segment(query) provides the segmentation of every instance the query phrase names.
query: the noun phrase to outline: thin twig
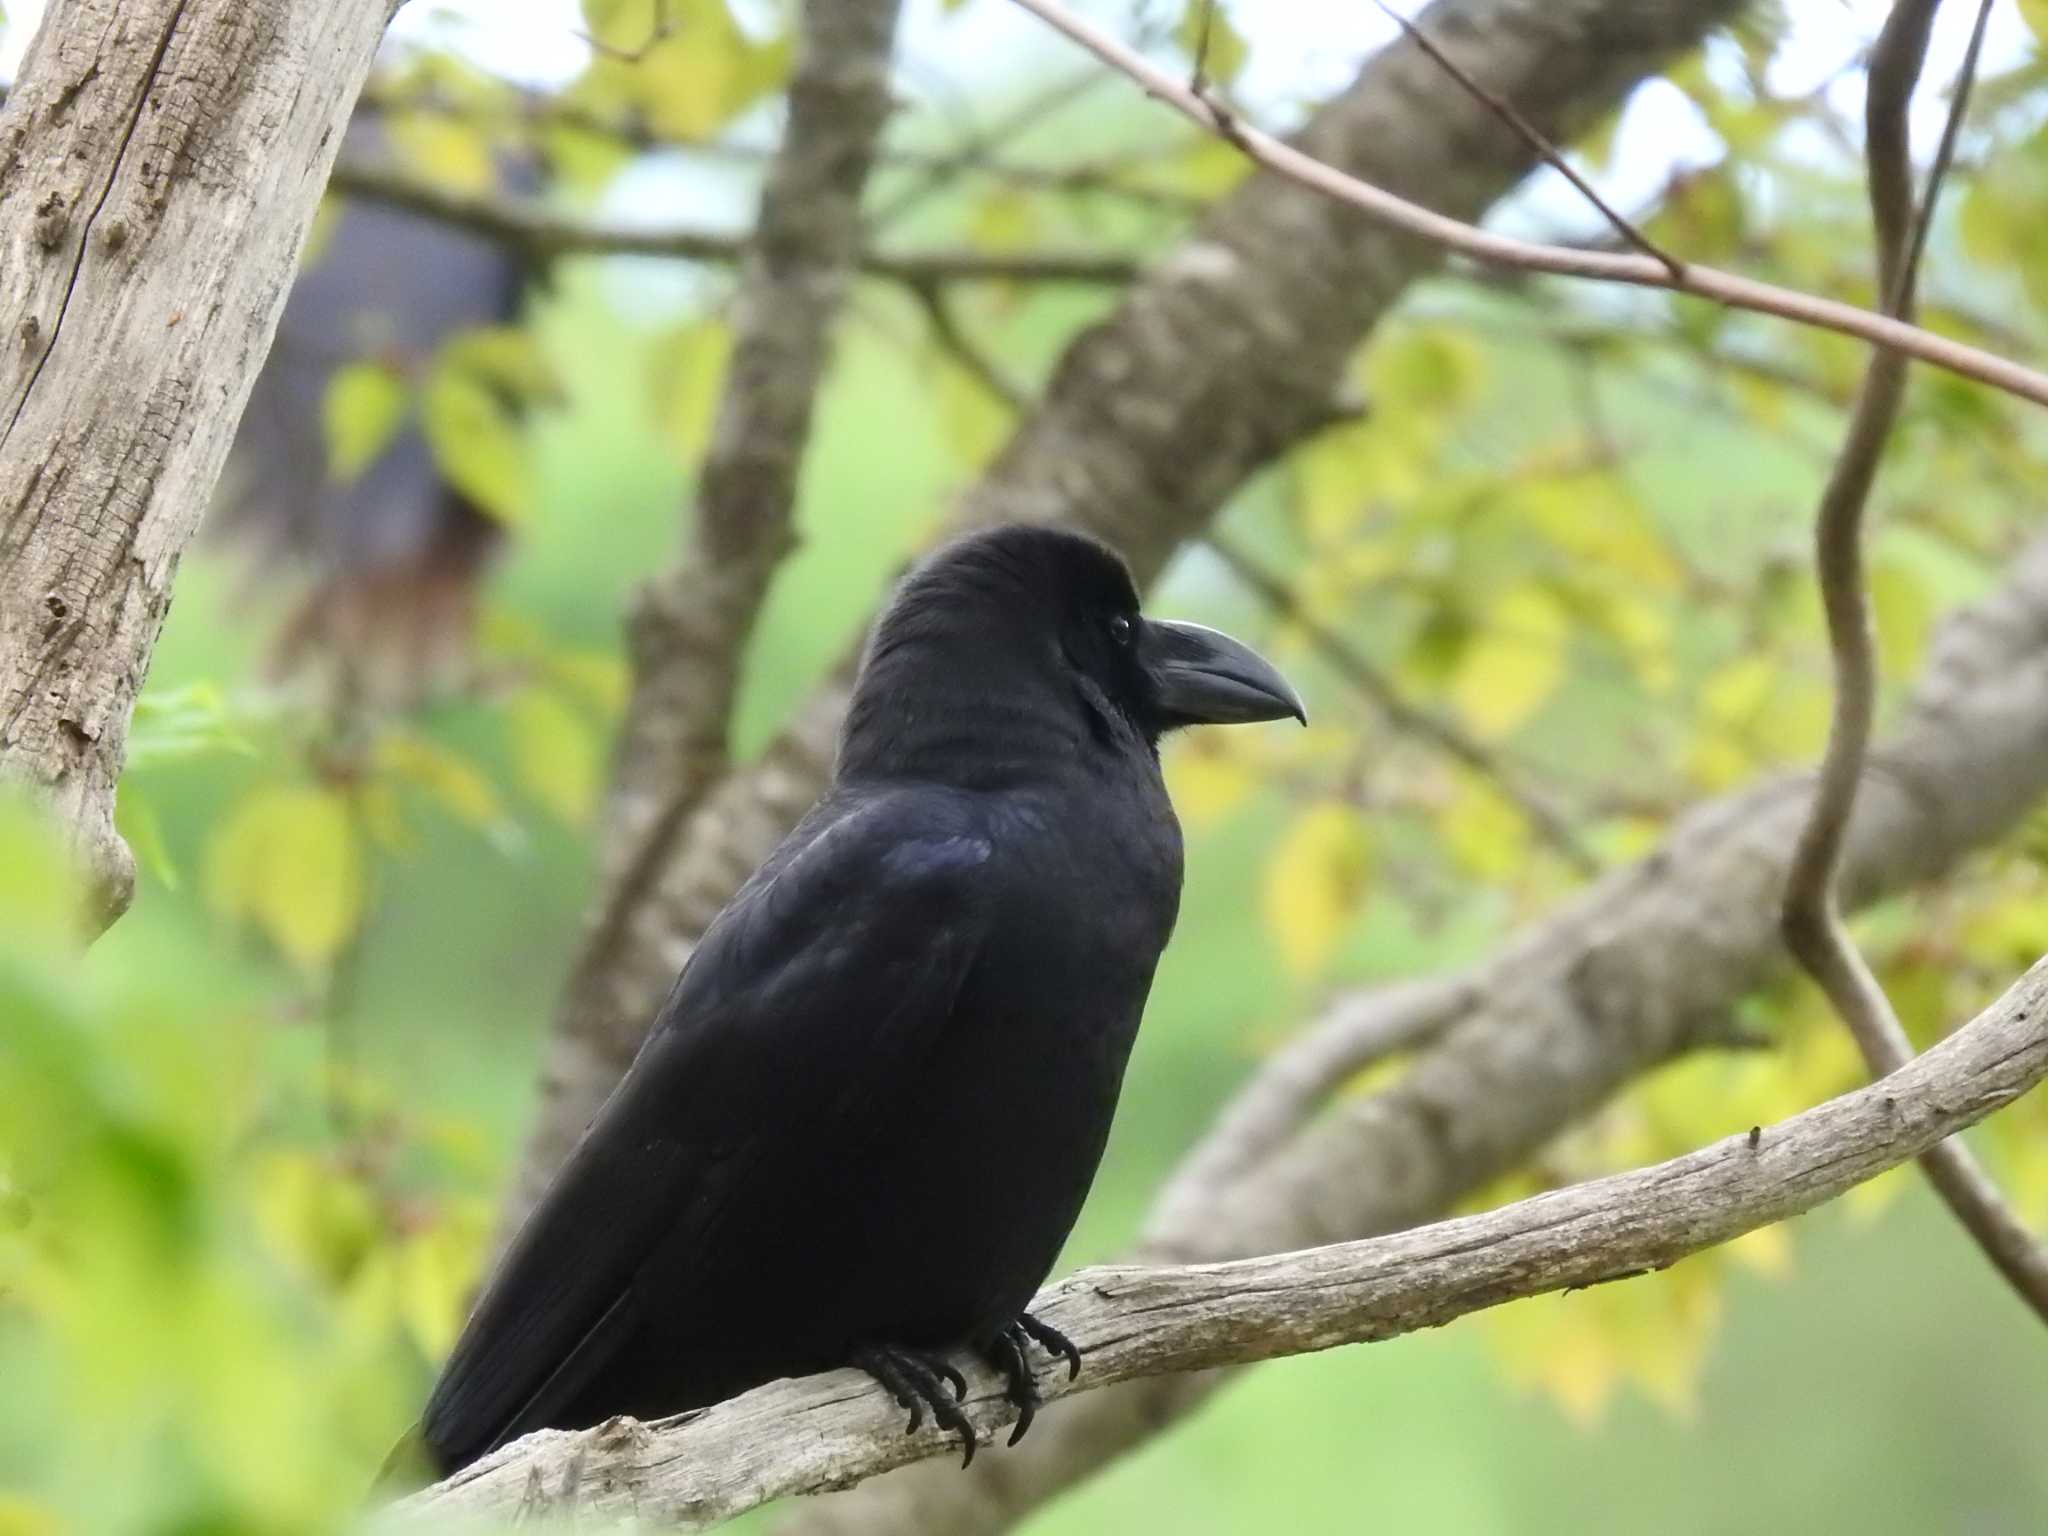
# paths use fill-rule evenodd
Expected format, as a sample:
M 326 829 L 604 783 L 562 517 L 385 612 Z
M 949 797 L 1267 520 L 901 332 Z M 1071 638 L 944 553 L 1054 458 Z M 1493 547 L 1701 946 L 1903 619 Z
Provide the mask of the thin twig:
M 1346 173 L 1250 125 L 1053 0 L 1014 0 L 1155 96 L 1277 174 L 1343 202 L 1386 225 L 1476 260 L 1520 269 L 1686 293 L 1729 306 L 1833 331 L 1900 352 L 2039 404 L 2048 405 L 2048 374 L 1869 309 L 1787 289 L 1696 263 L 1686 263 L 1677 277 L 1656 257 L 1561 247 L 1502 235 L 1432 211 Z
M 1674 281 L 1683 282 L 1684 270 L 1680 262 L 1649 239 L 1639 227 L 1611 205 L 1513 103 L 1483 85 L 1444 51 L 1419 27 L 1385 0 L 1374 0 L 1379 9 L 1399 26 L 1406 36 L 1457 83 L 1513 129 L 1529 148 L 1563 177 L 1605 218 L 1622 241 L 1663 264 Z
M 1407 699 L 1393 682 L 1348 639 L 1304 612 L 1288 585 L 1228 536 L 1213 530 L 1203 540 L 1234 576 L 1257 596 L 1301 630 L 1324 659 L 1373 706 L 1390 727 L 1431 745 L 1485 780 L 1523 815 L 1535 832 L 1581 875 L 1598 874 L 1600 865 L 1579 840 L 1566 818 L 1517 781 L 1516 776 L 1492 753 L 1453 724 Z
M 1026 415 L 1033 405 L 1029 392 L 1008 377 L 990 355 L 969 336 L 958 316 L 946 285 L 936 283 L 912 284 L 909 289 L 926 313 L 932 337 L 949 357 L 992 398 L 1016 416 Z
M 1835 696 L 1829 738 L 1809 814 L 1787 875 L 1782 922 L 1787 946 L 1824 992 L 1853 1037 L 1872 1075 L 1883 1076 L 1913 1058 L 1913 1048 L 1884 991 L 1845 928 L 1834 893 L 1841 854 L 1866 765 L 1879 678 L 1862 543 L 1864 517 L 1878 465 L 1904 397 L 1909 359 L 1882 349 L 1871 358 L 1816 519 L 1816 565 L 1835 671 Z M 1871 60 L 1866 129 L 1871 206 L 1878 237 L 1879 285 L 1888 309 L 1905 319 L 1913 313 L 1916 261 L 1968 101 L 1990 3 L 1983 1 L 1918 218 L 1914 214 L 1908 112 L 1940 0 L 1905 0 L 1889 16 Z M 2048 1322 L 2048 1254 L 2010 1209 L 1963 1143 L 1933 1146 L 1921 1159 L 1924 1170 L 1949 1207 L 2020 1296 Z
M 351 157 L 337 165 L 329 186 L 342 195 L 419 214 L 524 250 L 541 259 L 580 254 L 632 255 L 736 265 L 750 251 L 749 237 L 694 228 L 614 227 L 564 217 L 531 198 L 461 193 L 385 165 Z M 936 282 L 1019 282 L 1123 287 L 1137 276 L 1138 259 L 1117 253 L 949 250 L 887 252 L 864 250 L 855 258 L 858 271 L 914 286 Z
M 648 36 L 636 48 L 628 49 L 605 42 L 589 31 L 577 30 L 572 34 L 598 54 L 627 64 L 639 64 L 659 45 L 679 33 L 681 25 L 671 11 L 670 0 L 653 0 L 653 13 Z

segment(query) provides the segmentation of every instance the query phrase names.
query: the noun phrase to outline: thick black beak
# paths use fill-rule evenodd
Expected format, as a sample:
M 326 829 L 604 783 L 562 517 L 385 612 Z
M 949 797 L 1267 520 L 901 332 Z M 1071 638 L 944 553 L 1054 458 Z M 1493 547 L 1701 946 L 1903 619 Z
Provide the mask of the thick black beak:
M 1149 619 L 1144 621 L 1141 656 L 1154 681 L 1159 710 L 1170 726 L 1202 723 L 1227 724 L 1294 718 L 1306 725 L 1306 714 L 1300 698 L 1277 669 L 1245 645 L 1213 629 L 1193 624 Z

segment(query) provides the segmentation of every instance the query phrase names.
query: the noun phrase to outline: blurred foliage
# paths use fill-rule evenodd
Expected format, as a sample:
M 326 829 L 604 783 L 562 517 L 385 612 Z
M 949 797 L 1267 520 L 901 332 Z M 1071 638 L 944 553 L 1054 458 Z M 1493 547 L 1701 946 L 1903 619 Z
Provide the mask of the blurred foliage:
M 731 272 L 584 258 L 556 263 L 515 322 L 430 337 L 370 334 L 328 363 L 313 440 L 333 483 L 372 476 L 416 429 L 442 475 L 512 537 L 483 597 L 470 666 L 402 707 L 274 681 L 216 557 L 193 556 L 134 729 L 119 819 L 146 872 L 139 906 L 80 966 L 65 951 L 62 870 L 15 810 L 0 827 L 0 1533 L 310 1532 L 342 1526 L 457 1327 L 530 1097 L 542 1032 L 589 882 L 588 836 L 627 679 L 618 621 L 633 585 L 669 553 L 724 382 Z M 1337 987 L 1473 959 L 1606 866 L 1644 854 L 1688 803 L 1813 759 L 1827 726 L 1827 659 L 1806 568 L 1806 524 L 1862 358 L 1854 345 L 1683 300 L 1538 282 L 1441 278 L 1418 287 L 1345 381 L 1369 407 L 1296 451 L 1230 506 L 1228 534 L 1286 586 L 1277 605 L 1213 550 L 1190 548 L 1154 602 L 1260 639 L 1304 686 L 1312 729 L 1199 733 L 1171 744 L 1166 771 L 1190 835 L 1189 886 L 1109 1161 L 1071 1257 L 1103 1258 L 1130 1236 L 1150 1190 L 1248 1067 Z M 1769 1315 L 1779 1346 L 1816 1310 L 1939 1274 L 1988 1287 L 1949 1231 L 1870 1263 L 1837 1231 L 1823 1284 L 1791 1231 L 1766 1231 L 1655 1278 L 1498 1310 L 1453 1335 L 1266 1373 L 1253 1392 L 1043 1519 L 1046 1530 L 1120 1529 L 1135 1488 L 1180 1529 L 1244 1529 L 1250 1512 L 1326 1490 L 1329 1531 L 1349 1529 L 1360 1433 L 1388 1438 L 1372 1494 L 1427 1528 L 1553 1529 L 1455 1490 L 1491 1464 L 1530 1487 L 1578 1453 L 1546 1441 L 1549 1410 L 1606 1446 L 1650 1444 L 1674 1478 L 1728 1431 L 1706 1424 L 1720 1334 Z M 878 279 L 858 286 L 807 460 L 800 532 L 748 656 L 734 737 L 752 754 L 855 636 L 878 594 L 1007 436 L 1013 411 L 1114 293 L 991 282 L 946 289 L 947 335 L 924 300 Z M 450 51 L 392 50 L 369 95 L 395 164 L 459 193 L 504 195 L 507 166 L 537 167 L 529 195 L 564 216 L 666 218 L 748 205 L 790 60 L 786 6 L 585 0 L 586 61 L 559 91 L 511 86 Z M 891 248 L 1161 252 L 1245 172 L 1232 149 L 1057 73 L 971 111 L 911 74 L 870 198 L 872 238 Z M 1675 252 L 1865 302 L 1872 278 L 1846 82 L 1777 88 L 1783 19 L 1764 9 L 1666 77 L 1724 153 L 1670 172 L 1647 224 Z M 2041 429 L 2013 402 L 1923 370 L 1880 486 L 1871 578 L 1892 703 L 1922 660 L 1939 613 L 1993 581 L 2047 483 Z M 1768 1046 L 1672 1063 L 1474 1204 L 1654 1159 L 1792 1112 L 1860 1079 L 1854 1052 L 1807 988 L 1786 982 L 1746 1002 L 1739 1025 Z M 2048 257 L 2032 234 L 2048 179 L 2048 61 L 2024 50 L 1984 82 L 1956 198 L 1935 231 L 1926 298 L 1930 325 L 2017 355 L 2039 349 Z M 2048 948 L 2048 818 L 1861 928 L 1912 1032 L 1929 1042 Z M 1901 1362 L 1973 1351 L 1975 1382 L 2001 1379 L 1996 1288 L 1986 1309 L 1924 1305 L 1882 1321 Z M 2048 1224 L 2048 1106 L 2039 1095 L 1992 1121 L 1978 1141 L 2031 1220 Z M 1829 1421 L 1887 1441 L 1969 1412 L 1924 1384 L 1823 1402 Z M 1866 1528 L 1927 1529 L 1956 1505 L 1933 1461 L 1908 1492 L 1870 1490 Z M 1237 5 L 1211 23 L 1207 72 L 1237 89 L 1257 75 L 1258 8 Z M 1198 7 L 1144 6 L 1148 42 L 1187 65 L 1201 45 Z M 1711 1511 L 1669 1529 L 1726 1530 L 1775 1505 L 1727 1471 Z M 1406 1440 L 1404 1393 L 1437 1402 L 1470 1459 Z M 1604 237 L 1553 185 L 1505 217 Z M 1846 1203 L 1870 1233 L 1901 1232 L 1888 1178 Z M 1758 1424 L 1800 1423 L 1800 1382 L 1762 1378 Z M 2020 1411 L 1978 1428 L 1983 1444 L 2037 1443 L 2048 1423 Z M 1628 157 L 1623 113 L 1582 146 L 1596 174 Z M 1001 0 L 967 0 L 920 24 L 964 28 Z

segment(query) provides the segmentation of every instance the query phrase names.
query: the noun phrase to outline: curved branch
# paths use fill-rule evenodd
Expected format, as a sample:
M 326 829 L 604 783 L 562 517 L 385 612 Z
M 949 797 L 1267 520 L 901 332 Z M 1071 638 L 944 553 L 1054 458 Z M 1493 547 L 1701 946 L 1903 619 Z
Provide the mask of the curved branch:
M 1786 942 L 1846 1025 L 1873 1076 L 1895 1070 L 1913 1055 L 1912 1045 L 1874 974 L 1848 933 L 1833 895 L 1835 875 L 1863 777 L 1879 687 L 1874 627 L 1863 557 L 1863 522 L 1878 466 L 1904 398 L 1909 360 L 1899 352 L 1878 350 L 1869 362 L 1816 519 L 1816 564 L 1835 670 L 1835 696 L 1829 738 L 1809 814 L 1788 875 L 1782 916 Z M 1913 315 L 1917 259 L 1965 111 L 1990 5 L 1983 0 L 1917 221 L 1914 212 L 1908 112 L 1940 0 L 1911 0 L 1893 9 L 1872 57 L 1867 114 L 1870 197 L 1878 238 L 1879 285 L 1888 311 L 1908 320 Z M 1922 1165 L 1938 1193 L 2005 1279 L 2044 1321 L 2048 1321 L 2048 1253 L 2003 1199 L 1965 1145 L 1949 1142 L 1929 1150 Z
M 2048 374 L 1879 313 L 1690 262 L 1673 269 L 1660 257 L 1546 244 L 1505 236 L 1436 212 L 1351 175 L 1249 125 L 1200 90 L 1173 77 L 1116 38 L 1069 12 L 1058 0 L 1014 0 L 1194 122 L 1241 149 L 1254 162 L 1357 209 L 1387 225 L 1473 259 L 1510 268 L 1673 291 L 1839 333 L 1893 349 L 2031 401 L 2048 406 Z
M 1392 1236 L 1221 1264 L 1085 1269 L 1046 1294 L 1033 1308 L 1082 1344 L 1086 1362 L 1078 1381 L 1047 1365 L 1040 1386 L 1049 1398 L 1151 1376 L 1207 1370 L 1399 1336 L 1508 1301 L 1636 1276 L 1828 1201 L 2009 1103 L 2048 1075 L 2048 961 L 2040 962 L 1989 1010 L 1889 1077 L 1765 1129 L 1753 1129 L 1664 1163 Z M 704 1411 L 648 1426 L 620 1419 L 586 1432 L 541 1431 L 394 1507 L 396 1520 L 589 1512 L 658 1520 L 667 1528 L 698 1531 L 778 1497 L 838 1488 L 953 1447 L 946 1431 L 904 1435 L 899 1411 L 864 1377 L 844 1371 L 770 1385 Z M 976 1365 L 966 1411 L 984 1437 L 1014 1416 L 1000 1386 Z

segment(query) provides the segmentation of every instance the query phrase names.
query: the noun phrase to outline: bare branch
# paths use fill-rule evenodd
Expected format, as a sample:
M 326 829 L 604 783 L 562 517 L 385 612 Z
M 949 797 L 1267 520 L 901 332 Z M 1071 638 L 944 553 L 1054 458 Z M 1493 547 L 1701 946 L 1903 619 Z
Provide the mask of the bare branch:
M 1850 336 L 1903 353 L 2042 405 L 2048 403 L 2048 374 L 1882 314 L 1687 262 L 1675 274 L 1660 258 L 1537 243 L 1499 234 L 1436 212 L 1355 177 L 1257 129 L 1173 77 L 1107 33 L 1076 16 L 1055 0 L 1014 0 L 1193 121 L 1236 146 L 1255 162 L 1357 209 L 1390 226 L 1476 260 L 1525 270 L 1680 292 Z
M 1623 242 L 1663 264 L 1674 281 L 1683 282 L 1682 263 L 1652 242 L 1638 226 L 1613 207 L 1569 161 L 1511 102 L 1484 87 L 1433 41 L 1426 32 L 1384 0 L 1374 0 L 1379 9 L 1399 26 L 1402 32 L 1469 93 L 1482 102 L 1516 132 L 1544 162 L 1568 181 L 1606 220 Z
M 1393 729 L 1426 743 L 1485 780 L 1523 815 L 1537 835 L 1581 875 L 1597 874 L 1599 863 L 1586 849 L 1562 814 L 1525 785 L 1496 755 L 1451 722 L 1410 701 L 1378 667 L 1343 636 L 1304 612 L 1285 583 L 1226 535 L 1212 530 L 1204 541 L 1242 583 L 1302 631 L 1327 661 L 1361 694 Z
M 517 247 L 540 259 L 577 255 L 631 255 L 732 265 L 745 259 L 754 237 L 687 227 L 611 226 L 565 217 L 529 198 L 459 192 L 384 164 L 352 156 L 336 166 L 330 185 L 339 194 L 402 209 Z M 913 286 L 942 282 L 1016 282 L 1116 287 L 1132 281 L 1140 267 L 1136 258 L 1117 253 L 945 250 L 895 252 L 857 251 L 852 260 L 857 271 Z
M 768 176 L 736 297 L 733 350 L 708 451 L 699 472 L 695 512 L 681 562 L 643 591 L 629 626 L 634 676 L 607 804 L 597 911 L 571 978 L 542 1089 L 544 1101 L 580 1071 L 586 1058 L 576 1038 L 597 1012 L 590 1006 L 627 922 L 698 801 L 726 770 L 728 722 L 745 648 L 775 569 L 792 546 L 798 475 L 837 314 L 860 248 L 860 200 L 891 102 L 888 76 L 899 0 L 807 0 L 783 144 Z M 543 1113 L 535 1122 L 523 1179 L 508 1201 L 503 1230 L 514 1230 L 583 1126 Z
M 1829 739 L 1808 820 L 1801 833 L 1787 881 L 1783 917 L 1786 942 L 1849 1029 L 1873 1076 L 1890 1072 L 1912 1057 L 1912 1046 L 1878 981 L 1847 932 L 1834 898 L 1835 873 L 1863 779 L 1879 684 L 1873 622 L 1862 548 L 1864 518 L 1877 469 L 1905 395 L 1909 360 L 1901 353 L 1880 349 L 1871 358 L 1816 519 L 1816 564 L 1834 664 L 1835 694 Z M 1906 0 L 1891 12 L 1871 61 L 1866 130 L 1871 204 L 1878 235 L 1879 284 L 1888 311 L 1906 319 L 1913 314 L 1917 259 L 1968 100 L 1990 3 L 1982 3 L 1918 219 L 1914 215 L 1908 115 L 1939 0 Z M 1940 1195 L 2014 1289 L 2048 1322 L 2048 1253 L 2010 1209 L 1964 1145 L 1950 1142 L 1931 1149 L 1922 1164 Z
M 1508 1301 L 1636 1276 L 1828 1201 L 2002 1107 L 2048 1076 L 2048 964 L 2037 964 L 1997 1004 L 1889 1077 L 1765 1129 L 1753 1129 L 1665 1163 L 1538 1196 L 1493 1211 L 1385 1237 L 1222 1264 L 1086 1269 L 1047 1293 L 1033 1309 L 1082 1344 L 1086 1365 L 1072 1383 L 1063 1367 L 1045 1366 L 1039 1385 L 1049 1399 L 1157 1375 L 1203 1371 L 1402 1335 Z M 864 1377 L 847 1371 L 768 1386 L 699 1413 L 647 1426 L 619 1419 L 591 1431 L 537 1433 L 394 1507 L 390 1521 L 584 1512 L 657 1520 L 675 1530 L 698 1531 L 778 1497 L 833 1489 L 953 1447 L 944 1431 L 903 1434 L 899 1410 Z M 964 1361 L 972 1380 L 966 1411 L 984 1437 L 1014 1416 L 1002 1389 L 982 1366 Z

